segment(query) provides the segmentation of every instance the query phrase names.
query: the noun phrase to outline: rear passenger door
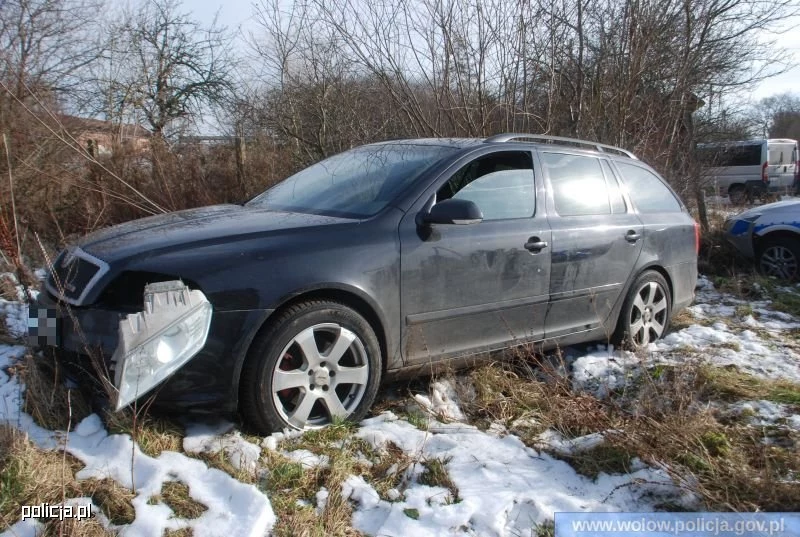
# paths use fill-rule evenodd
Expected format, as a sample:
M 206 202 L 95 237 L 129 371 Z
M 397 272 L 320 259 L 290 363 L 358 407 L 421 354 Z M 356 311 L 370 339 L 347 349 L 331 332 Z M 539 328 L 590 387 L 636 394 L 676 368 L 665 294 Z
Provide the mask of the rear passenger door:
M 548 218 L 552 234 L 550 293 L 550 304 L 545 323 L 545 337 L 549 339 L 600 328 L 609 316 L 635 265 L 642 248 L 643 224 L 631 209 L 607 160 L 602 157 L 564 151 L 540 151 L 539 156 L 543 174 L 548 185 Z
M 655 173 L 640 163 L 616 160 L 612 163 L 620 173 L 623 187 L 628 193 L 631 201 L 644 226 L 644 238 L 639 266 L 657 265 L 666 269 L 669 274 L 676 270 L 689 271 L 690 275 L 696 271 L 695 230 L 694 222 L 686 213 L 682 204 L 676 196 Z M 673 298 L 680 300 L 684 299 L 682 295 Z M 687 278 L 693 280 L 695 275 Z

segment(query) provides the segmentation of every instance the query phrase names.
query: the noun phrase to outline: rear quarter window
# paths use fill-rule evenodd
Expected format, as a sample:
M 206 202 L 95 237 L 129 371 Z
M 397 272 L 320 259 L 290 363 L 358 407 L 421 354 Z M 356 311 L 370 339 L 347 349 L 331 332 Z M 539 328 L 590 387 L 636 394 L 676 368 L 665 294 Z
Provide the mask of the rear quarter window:
M 640 213 L 682 212 L 682 206 L 673 193 L 657 175 L 644 168 L 626 163 L 616 162 L 616 166 L 621 172 L 624 185 L 633 203 Z

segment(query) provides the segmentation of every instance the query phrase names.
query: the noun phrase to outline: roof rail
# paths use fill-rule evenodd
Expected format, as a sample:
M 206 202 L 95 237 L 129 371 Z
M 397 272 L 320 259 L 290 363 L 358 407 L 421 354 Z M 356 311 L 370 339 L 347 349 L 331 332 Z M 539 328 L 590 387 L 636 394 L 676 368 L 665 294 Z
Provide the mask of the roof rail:
M 611 152 L 626 156 L 637 161 L 638 159 L 634 154 L 624 149 L 617 147 L 579 139 L 546 135 L 514 133 L 505 133 L 492 136 L 484 140 L 485 143 L 507 142 L 516 140 L 523 141 L 527 140 L 536 141 L 547 143 L 561 142 L 574 145 L 590 147 L 600 152 Z

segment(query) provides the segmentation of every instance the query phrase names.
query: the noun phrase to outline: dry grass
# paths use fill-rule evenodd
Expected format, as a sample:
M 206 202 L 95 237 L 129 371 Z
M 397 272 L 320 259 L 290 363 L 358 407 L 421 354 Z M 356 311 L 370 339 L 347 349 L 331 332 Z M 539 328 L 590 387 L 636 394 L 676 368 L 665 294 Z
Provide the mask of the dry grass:
M 321 537 L 331 535 L 344 536 L 359 535 L 352 527 L 352 508 L 348 499 L 342 496 L 342 483 L 351 475 L 357 475 L 367 470 L 367 466 L 358 462 L 356 454 L 366 446 L 363 442 L 351 437 L 355 425 L 341 421 L 323 429 L 309 431 L 299 438 L 282 442 L 280 449 L 307 449 L 319 455 L 326 455 L 329 461 L 328 468 L 319 467 L 307 469 L 275 452 L 264 450 L 262 460 L 268 472 L 264 486 L 270 497 L 278 519 L 272 533 L 277 536 L 289 536 L 300 535 Z M 322 486 L 328 490 L 328 498 L 324 509 L 320 515 L 315 514 L 316 494 Z M 309 504 L 300 506 L 298 500 Z
M 674 332 L 687 328 L 692 325 L 696 324 L 696 320 L 690 312 L 686 310 L 682 310 L 677 314 L 670 320 L 670 330 Z
M 0 343 L 5 344 L 16 344 L 16 338 L 12 336 L 9 332 L 5 315 L 0 317 Z
M 14 270 L 14 267 L 8 263 L 2 262 L 0 265 L 0 270 L 4 271 L 4 273 L 0 275 L 0 298 L 9 301 L 18 301 L 17 285 L 16 280 L 8 271 Z
M 23 405 L 23 410 L 32 416 L 35 422 L 42 427 L 53 430 L 66 430 L 74 426 L 81 420 L 90 414 L 91 410 L 90 406 L 83 396 L 80 391 L 67 389 L 63 381 L 62 372 L 59 365 L 52 357 L 44 355 L 35 355 L 28 353 L 17 368 L 17 372 L 26 386 Z
M 183 528 L 175 530 L 165 530 L 163 536 L 164 537 L 192 537 L 194 534 L 192 528 Z
M 609 443 L 600 445 L 588 450 L 566 456 L 561 454 L 556 456 L 569 463 L 579 473 L 594 480 L 602 473 L 612 474 L 629 473 L 631 468 L 632 454 L 624 445 L 617 445 Z
M 21 513 L 21 505 L 36 505 L 42 503 L 58 504 L 67 498 L 83 496 L 82 486 L 73 478 L 75 472 L 83 466 L 74 457 L 53 451 L 43 451 L 38 449 L 19 431 L 3 424 L 0 428 L 0 481 L 3 485 L 0 489 L 0 512 L 5 520 L 17 520 Z
M 742 399 L 764 399 L 779 403 L 795 405 L 800 405 L 800 385 L 789 381 L 771 380 L 761 379 L 732 367 L 722 367 L 700 366 L 697 370 L 697 387 L 704 398 L 723 401 L 734 401 Z
M 223 449 L 215 453 L 204 452 L 200 453 L 186 453 L 187 456 L 201 460 L 206 463 L 209 467 L 217 469 L 230 475 L 237 480 L 243 483 L 250 484 L 259 484 L 258 476 L 253 471 L 243 468 L 237 468 L 230 460 Z
M 47 522 L 41 537 L 108 537 L 117 535 L 116 532 L 112 532 L 104 528 L 97 518 L 93 517 L 85 520 L 68 519 L 61 521 L 55 520 Z
M 800 471 L 800 464 L 795 445 L 770 450 L 762 443 L 763 437 L 756 428 L 724 423 L 716 412 L 706 404 L 711 400 L 719 401 L 722 394 L 731 401 L 730 390 L 717 381 L 710 385 L 707 381 L 711 372 L 725 371 L 702 366 L 662 367 L 659 374 L 642 375 L 638 384 L 625 400 L 612 400 L 607 402 L 631 417 L 615 425 L 625 433 L 609 437 L 610 444 L 640 458 L 650 464 L 667 468 L 676 480 L 691 489 L 702 501 L 707 510 L 734 510 L 738 511 L 777 510 L 795 511 L 800 505 L 800 487 L 785 484 L 787 473 Z
M 62 452 L 39 450 L 19 431 L 7 426 L 0 426 L 0 505 L 0 518 L 8 526 L 20 519 L 22 505 L 59 504 L 69 498 L 91 497 L 93 501 L 114 524 L 129 524 L 136 514 L 131 503 L 134 494 L 109 479 L 76 481 L 74 474 L 83 466 L 76 458 Z M 46 525 L 45 535 L 70 535 L 89 536 L 110 535 L 99 523 L 96 518 L 85 520 L 49 521 Z
M 181 452 L 183 440 L 185 433 L 183 427 L 173 421 L 166 418 L 153 416 L 142 412 L 137 417 L 131 409 L 126 409 L 119 412 L 108 412 L 105 419 L 109 434 L 128 434 L 137 442 L 142 452 L 152 457 L 157 457 L 162 451 L 170 451 Z
M 508 427 L 519 431 L 524 440 L 530 440 L 548 428 L 554 428 L 567 437 L 574 437 L 604 430 L 610 427 L 612 421 L 608 408 L 593 396 L 585 393 L 573 393 L 568 379 L 560 374 L 550 361 L 534 357 L 529 360 L 517 358 L 510 361 L 493 363 L 474 370 L 468 374 L 475 388 L 475 398 L 462 400 L 462 409 L 474 420 L 485 425 L 492 422 L 500 422 Z M 536 423 L 521 430 L 518 422 Z
M 135 518 L 135 511 L 131 501 L 135 496 L 130 490 L 120 485 L 114 480 L 106 478 L 101 480 L 91 479 L 79 482 L 82 490 L 84 491 L 85 495 L 91 497 L 94 503 L 99 506 L 110 522 L 116 525 L 131 524 Z
M 458 489 L 450 477 L 447 471 L 446 466 L 450 459 L 449 458 L 441 459 L 432 458 L 422 462 L 424 469 L 423 473 L 419 477 L 419 482 L 424 485 L 444 488 L 449 490 L 449 496 L 446 503 L 457 503 L 461 501 Z
M 388 491 L 395 490 L 402 493 L 409 484 L 407 471 L 417 462 L 392 442 L 388 442 L 381 451 L 375 453 L 366 443 L 362 445 L 360 451 L 369 456 L 373 463 L 367 470 L 369 481 L 381 498 L 388 501 L 392 501 Z
M 192 498 L 190 495 L 189 487 L 180 481 L 165 481 L 162 486 L 160 495 L 150 498 L 149 502 L 162 502 L 170 508 L 178 518 L 193 519 L 200 517 L 208 508 L 203 504 Z
M 779 443 L 764 444 L 766 431 L 736 423 L 727 423 L 707 403 L 711 401 L 734 401 L 740 399 L 765 399 L 797 405 L 799 386 L 790 383 L 764 381 L 737 371 L 706 366 L 655 366 L 633 379 L 627 387 L 602 400 L 585 393 L 573 393 L 565 378 L 554 380 L 555 370 L 528 368 L 519 363 L 496 363 L 471 372 L 470 376 L 475 386 L 476 398 L 461 405 L 475 421 L 500 421 L 513 429 L 529 445 L 536 446 L 536 438 L 545 428 L 553 428 L 569 438 L 604 431 L 606 441 L 599 446 L 564 458 L 581 473 L 593 478 L 602 473 L 628 473 L 634 456 L 651 465 L 667 469 L 678 482 L 698 495 L 706 510 L 772 510 L 795 511 L 800 508 L 800 487 L 786 480 L 787 476 L 800 474 L 797 435 L 783 433 Z M 514 426 L 519 420 L 529 420 L 529 427 Z

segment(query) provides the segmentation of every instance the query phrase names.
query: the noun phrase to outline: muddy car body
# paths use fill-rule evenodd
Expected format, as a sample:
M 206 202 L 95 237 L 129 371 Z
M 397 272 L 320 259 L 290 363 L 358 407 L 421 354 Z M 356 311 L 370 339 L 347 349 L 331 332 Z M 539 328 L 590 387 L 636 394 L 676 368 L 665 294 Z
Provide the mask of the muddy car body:
M 583 141 L 509 134 L 485 139 L 402 140 L 360 147 L 322 162 L 295 175 L 245 205 L 221 205 L 151 217 L 113 227 L 87 236 L 56 259 L 39 307 L 59 309 L 60 337 L 57 353 L 72 370 L 94 378 L 105 367 L 118 407 L 155 392 L 158 406 L 217 414 L 241 411 L 253 427 L 263 431 L 324 425 L 336 417 L 361 418 L 367 411 L 382 380 L 448 366 L 459 366 L 479 355 L 528 342 L 547 347 L 612 338 L 640 347 L 665 334 L 670 316 L 691 302 L 697 275 L 697 227 L 678 198 L 654 171 L 624 150 Z M 180 358 L 192 338 L 203 341 L 199 349 L 156 385 L 120 394 L 119 368 L 140 359 L 145 376 Z M 187 323 L 180 329 L 145 319 L 147 310 Z

